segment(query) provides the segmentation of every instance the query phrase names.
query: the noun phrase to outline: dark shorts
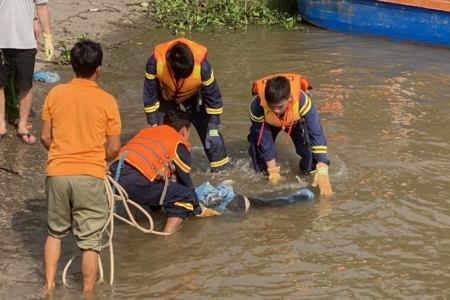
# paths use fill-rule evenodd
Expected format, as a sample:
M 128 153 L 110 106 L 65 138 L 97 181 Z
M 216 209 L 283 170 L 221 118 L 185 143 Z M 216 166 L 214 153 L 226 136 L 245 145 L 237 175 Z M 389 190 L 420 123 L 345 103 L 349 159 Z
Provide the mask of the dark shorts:
M 37 53 L 37 49 L 2 49 L 2 52 L 0 60 L 0 88 L 4 88 L 7 84 L 9 73 L 12 71 L 14 74 L 14 84 L 16 88 L 23 91 L 29 91 L 32 87 L 32 80 L 34 71 L 35 63 L 35 58 Z
M 125 163 L 122 168 L 118 182 L 127 193 L 129 197 L 129 199 L 141 205 L 156 207 L 160 205 L 161 196 L 163 192 L 165 181 L 163 180 L 159 180 L 152 182 L 145 177 L 137 170 L 131 166 Z M 189 188 L 184 185 L 171 181 L 169 181 L 164 199 L 162 205 L 166 211 L 168 217 L 176 217 L 184 219 L 193 213 L 194 196 Z M 109 168 L 113 178 L 115 177 L 118 162 L 114 162 Z

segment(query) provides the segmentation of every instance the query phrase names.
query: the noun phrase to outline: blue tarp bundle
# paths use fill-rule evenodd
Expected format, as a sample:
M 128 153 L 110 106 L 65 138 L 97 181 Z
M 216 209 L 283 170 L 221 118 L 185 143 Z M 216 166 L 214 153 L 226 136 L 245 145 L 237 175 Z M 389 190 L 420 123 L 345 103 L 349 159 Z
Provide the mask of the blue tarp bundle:
M 49 72 L 40 71 L 33 74 L 33 80 L 38 81 L 49 83 L 54 83 L 60 80 L 60 78 L 58 74 Z

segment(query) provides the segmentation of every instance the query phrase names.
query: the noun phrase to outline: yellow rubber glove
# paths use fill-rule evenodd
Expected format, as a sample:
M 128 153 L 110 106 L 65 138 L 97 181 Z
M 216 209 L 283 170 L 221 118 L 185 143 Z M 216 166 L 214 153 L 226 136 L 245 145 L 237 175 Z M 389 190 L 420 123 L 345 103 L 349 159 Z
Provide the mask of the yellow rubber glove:
M 278 184 L 281 179 L 280 171 L 280 167 L 278 166 L 279 167 L 268 168 L 267 170 L 269 174 L 269 182 L 273 184 Z
M 197 214 L 196 217 L 209 217 L 221 215 L 221 213 L 217 211 L 210 208 L 205 208 L 200 202 L 200 206 L 202 210 L 202 212 L 201 214 Z
M 333 194 L 329 180 L 328 171 L 328 165 L 322 163 L 318 163 L 316 167 L 317 171 L 315 174 L 313 183 L 312 184 L 313 187 L 319 186 L 320 194 L 322 196 L 330 196 Z
M 43 34 L 45 41 L 45 48 L 46 60 L 49 61 L 51 60 L 53 55 L 54 49 L 53 43 L 52 40 L 52 36 L 51 34 L 43 33 Z

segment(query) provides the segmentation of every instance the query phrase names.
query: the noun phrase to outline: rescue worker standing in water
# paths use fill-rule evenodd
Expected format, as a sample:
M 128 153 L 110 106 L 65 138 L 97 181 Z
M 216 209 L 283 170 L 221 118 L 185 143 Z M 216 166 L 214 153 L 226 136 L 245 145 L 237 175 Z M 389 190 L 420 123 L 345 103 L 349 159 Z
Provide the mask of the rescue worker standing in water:
M 146 75 L 143 92 L 144 110 L 147 117 L 147 123 L 153 127 L 161 124 L 165 113 L 174 109 L 180 109 L 180 103 L 192 117 L 192 122 L 197 131 L 209 161 L 212 173 L 228 168 L 229 159 L 223 138 L 219 130 L 220 116 L 223 110 L 223 103 L 221 94 L 211 66 L 207 59 L 208 51 L 204 46 L 183 38 L 179 38 L 156 46 L 153 54 L 148 60 L 146 66 Z
M 275 140 L 281 129 L 287 133 L 286 144 L 290 136 L 295 146 L 296 152 L 301 158 L 299 164 L 300 170 L 306 173 L 315 173 L 313 186 L 319 186 L 321 195 L 328 196 L 332 194 L 328 173 L 327 145 L 318 114 L 306 91 L 310 90 L 309 82 L 303 77 L 296 74 L 282 74 L 266 77 L 256 81 L 253 85 L 252 92 L 255 96 L 250 105 L 250 118 L 252 123 L 248 137 L 250 155 L 256 172 L 268 171 L 269 181 L 274 184 L 281 180 L 280 167 L 276 165 L 277 153 L 275 147 Z

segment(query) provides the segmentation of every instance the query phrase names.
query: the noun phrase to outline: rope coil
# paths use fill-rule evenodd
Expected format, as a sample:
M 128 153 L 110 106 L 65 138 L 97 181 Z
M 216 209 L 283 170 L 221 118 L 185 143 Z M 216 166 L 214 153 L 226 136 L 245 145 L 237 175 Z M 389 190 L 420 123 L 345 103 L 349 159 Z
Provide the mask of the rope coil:
M 114 257 L 112 241 L 114 229 L 114 217 L 132 226 L 145 233 L 149 233 L 162 236 L 170 235 L 171 233 L 162 232 L 154 230 L 154 223 L 152 218 L 149 213 L 138 204 L 129 198 L 125 190 L 110 176 L 106 174 L 104 181 L 106 192 L 106 201 L 108 205 L 108 216 L 107 221 L 101 231 L 102 235 L 105 232 L 108 238 L 106 243 L 101 246 L 101 249 L 109 248 L 111 264 L 110 265 L 110 277 L 109 284 L 112 285 L 114 278 Z M 145 228 L 139 225 L 130 211 L 129 205 L 132 205 L 145 215 L 149 222 L 149 229 Z M 121 201 L 127 213 L 128 219 L 121 216 L 114 212 L 114 205 L 115 201 Z M 75 254 L 67 263 L 62 274 L 62 281 L 65 286 L 71 288 L 71 286 L 67 282 L 66 277 L 67 271 L 73 261 L 79 254 Z M 97 284 L 104 282 L 104 271 L 99 253 L 98 257 L 99 263 L 99 277 Z M 165 184 L 161 200 L 163 200 L 168 186 L 168 178 L 165 178 Z M 114 194 L 113 188 L 114 188 L 118 195 Z

